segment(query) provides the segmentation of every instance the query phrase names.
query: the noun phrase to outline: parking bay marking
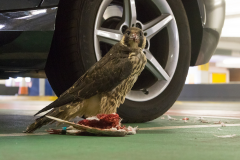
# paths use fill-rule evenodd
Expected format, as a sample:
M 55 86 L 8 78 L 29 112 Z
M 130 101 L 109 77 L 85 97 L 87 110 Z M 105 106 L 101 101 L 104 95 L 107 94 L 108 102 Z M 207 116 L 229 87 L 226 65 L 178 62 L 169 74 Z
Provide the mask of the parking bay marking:
M 192 128 L 205 128 L 218 127 L 218 128 L 222 126 L 219 124 L 217 125 L 196 125 L 180 126 L 171 126 L 157 127 L 143 128 L 139 128 L 140 132 L 142 130 L 160 130 L 173 129 L 177 129 Z M 226 127 L 231 127 L 240 126 L 240 124 L 226 124 Z
M 205 128 L 218 127 L 218 128 L 222 126 L 218 124 L 219 125 L 196 125 L 180 126 L 171 126 L 157 127 L 143 128 L 139 128 L 140 131 L 149 130 L 161 130 L 174 129 L 178 129 L 195 128 Z M 19 133 L 12 133 L 10 134 L 0 134 L 0 137 L 6 137 L 17 136 L 15 137 L 20 136 L 37 136 L 46 135 L 50 133 L 37 133 L 33 134 Z M 240 126 L 240 124 L 227 124 L 226 128 L 227 127 L 233 127 Z
M 0 134 L 0 137 L 9 137 L 14 136 L 12 137 L 23 136 L 35 136 L 46 135 L 50 133 L 37 133 L 33 134 L 19 133 L 11 133 L 9 134 Z

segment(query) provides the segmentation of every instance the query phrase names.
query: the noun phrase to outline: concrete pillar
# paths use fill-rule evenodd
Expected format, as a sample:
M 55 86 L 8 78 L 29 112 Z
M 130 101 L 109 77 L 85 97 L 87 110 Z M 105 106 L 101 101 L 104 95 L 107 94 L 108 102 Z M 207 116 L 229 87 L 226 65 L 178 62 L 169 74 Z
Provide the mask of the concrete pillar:
M 39 80 L 39 96 L 45 96 L 45 79 L 41 78 Z
M 200 75 L 200 80 L 199 78 L 201 84 L 202 83 L 209 83 L 209 63 L 205 64 L 200 66 L 198 66 L 198 70 Z
M 17 84 L 15 84 L 15 79 L 11 78 L 10 77 L 11 82 L 11 86 L 13 87 Z

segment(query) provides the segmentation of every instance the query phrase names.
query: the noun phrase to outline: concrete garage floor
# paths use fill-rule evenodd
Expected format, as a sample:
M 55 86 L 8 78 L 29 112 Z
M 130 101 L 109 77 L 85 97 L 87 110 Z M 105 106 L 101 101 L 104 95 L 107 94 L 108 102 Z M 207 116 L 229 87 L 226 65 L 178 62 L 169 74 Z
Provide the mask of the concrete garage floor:
M 137 135 L 122 137 L 75 136 L 65 135 L 49 135 L 44 130 L 56 126 L 54 125 L 45 127 L 39 130 L 35 134 L 27 135 L 22 133 L 26 126 L 34 120 L 33 114 L 38 110 L 50 103 L 54 99 L 50 98 L 32 98 L 0 97 L 0 160 L 23 160 L 27 159 L 34 160 L 49 160 L 56 159 L 60 160 L 71 159 L 77 159 L 104 160 L 109 159 L 120 160 L 136 159 L 143 160 L 150 159 L 148 160 L 159 159 L 170 160 L 174 159 L 179 160 L 196 160 L 200 159 L 223 160 L 240 160 L 240 102 L 233 103 L 227 102 L 220 102 L 216 103 L 208 102 L 176 102 L 174 106 L 163 116 L 151 122 L 140 124 L 126 124 L 133 126 L 139 126 L 140 129 Z M 202 115 L 210 123 L 202 123 L 195 118 Z M 223 127 L 219 124 L 213 124 L 218 121 L 224 121 L 227 127 Z M 216 136 L 224 136 L 226 135 L 237 135 L 231 138 L 221 138 Z M 167 115 L 179 119 L 176 121 L 169 121 Z M 191 118 L 186 123 L 180 119 L 185 117 Z

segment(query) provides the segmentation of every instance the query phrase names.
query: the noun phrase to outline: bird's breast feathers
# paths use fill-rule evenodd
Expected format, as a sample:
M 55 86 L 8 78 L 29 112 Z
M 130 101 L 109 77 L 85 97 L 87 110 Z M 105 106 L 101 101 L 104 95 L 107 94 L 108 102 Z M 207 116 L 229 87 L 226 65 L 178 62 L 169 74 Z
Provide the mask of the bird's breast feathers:
M 133 74 L 137 74 L 139 75 L 141 73 L 145 66 L 147 61 L 147 59 L 145 55 L 142 51 L 143 50 L 141 50 L 137 52 L 133 52 L 129 54 L 129 57 L 128 57 L 133 65 L 133 69 L 132 76 Z
M 145 54 L 141 51 L 137 52 L 132 52 L 130 53 L 128 58 L 131 62 L 133 66 L 132 71 L 132 72 L 129 76 L 129 77 L 124 80 L 111 91 L 108 93 L 106 93 L 106 97 L 108 97 L 106 101 L 103 102 L 106 102 L 101 104 L 102 108 L 103 111 L 108 110 L 104 108 L 115 108 L 119 107 L 119 105 L 124 103 L 125 99 L 125 97 L 127 94 L 131 89 L 136 81 L 137 81 L 138 77 L 144 68 L 147 61 Z
M 147 59 L 144 53 L 142 51 L 140 52 L 133 52 L 129 54 L 129 57 L 128 57 L 133 65 L 133 67 L 132 74 L 114 89 L 113 91 L 119 95 L 115 97 L 119 97 L 122 104 L 124 102 L 126 94 L 130 91 L 134 84 L 137 80 L 139 75 L 140 75 L 146 64 L 147 60 Z

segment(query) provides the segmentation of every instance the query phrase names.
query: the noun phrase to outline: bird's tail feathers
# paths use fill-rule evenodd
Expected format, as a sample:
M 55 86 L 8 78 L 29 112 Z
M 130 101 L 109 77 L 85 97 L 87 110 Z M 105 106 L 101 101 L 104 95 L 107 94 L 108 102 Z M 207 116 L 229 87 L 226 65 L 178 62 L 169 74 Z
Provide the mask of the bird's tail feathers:
M 39 118 L 36 119 L 35 122 L 28 126 L 25 132 L 23 133 L 31 133 L 40 128 L 44 125 L 48 124 L 52 123 L 51 124 L 55 122 L 55 120 L 51 119 L 50 119 L 47 117 L 46 116 L 60 117 L 63 118 L 64 113 L 65 115 L 63 108 L 65 108 L 65 106 L 63 106 L 52 110 L 43 116 Z
M 34 123 L 33 123 L 27 127 L 26 131 L 23 132 L 26 133 L 32 133 L 36 130 L 42 127 L 42 126 L 52 122 L 53 122 L 55 121 L 44 116 L 41 117 L 36 119 Z
M 72 106 L 68 105 L 65 105 L 54 109 L 49 112 L 45 115 L 41 117 L 36 119 L 35 122 L 28 126 L 25 132 L 23 133 L 31 133 L 35 131 L 37 129 L 41 128 L 42 126 L 47 124 L 56 122 L 57 121 L 46 116 L 54 117 L 58 117 L 57 118 L 65 120 L 69 120 L 74 118 L 78 116 L 83 116 L 83 110 L 79 109 L 82 108 L 82 105 L 77 106 L 73 105 Z

